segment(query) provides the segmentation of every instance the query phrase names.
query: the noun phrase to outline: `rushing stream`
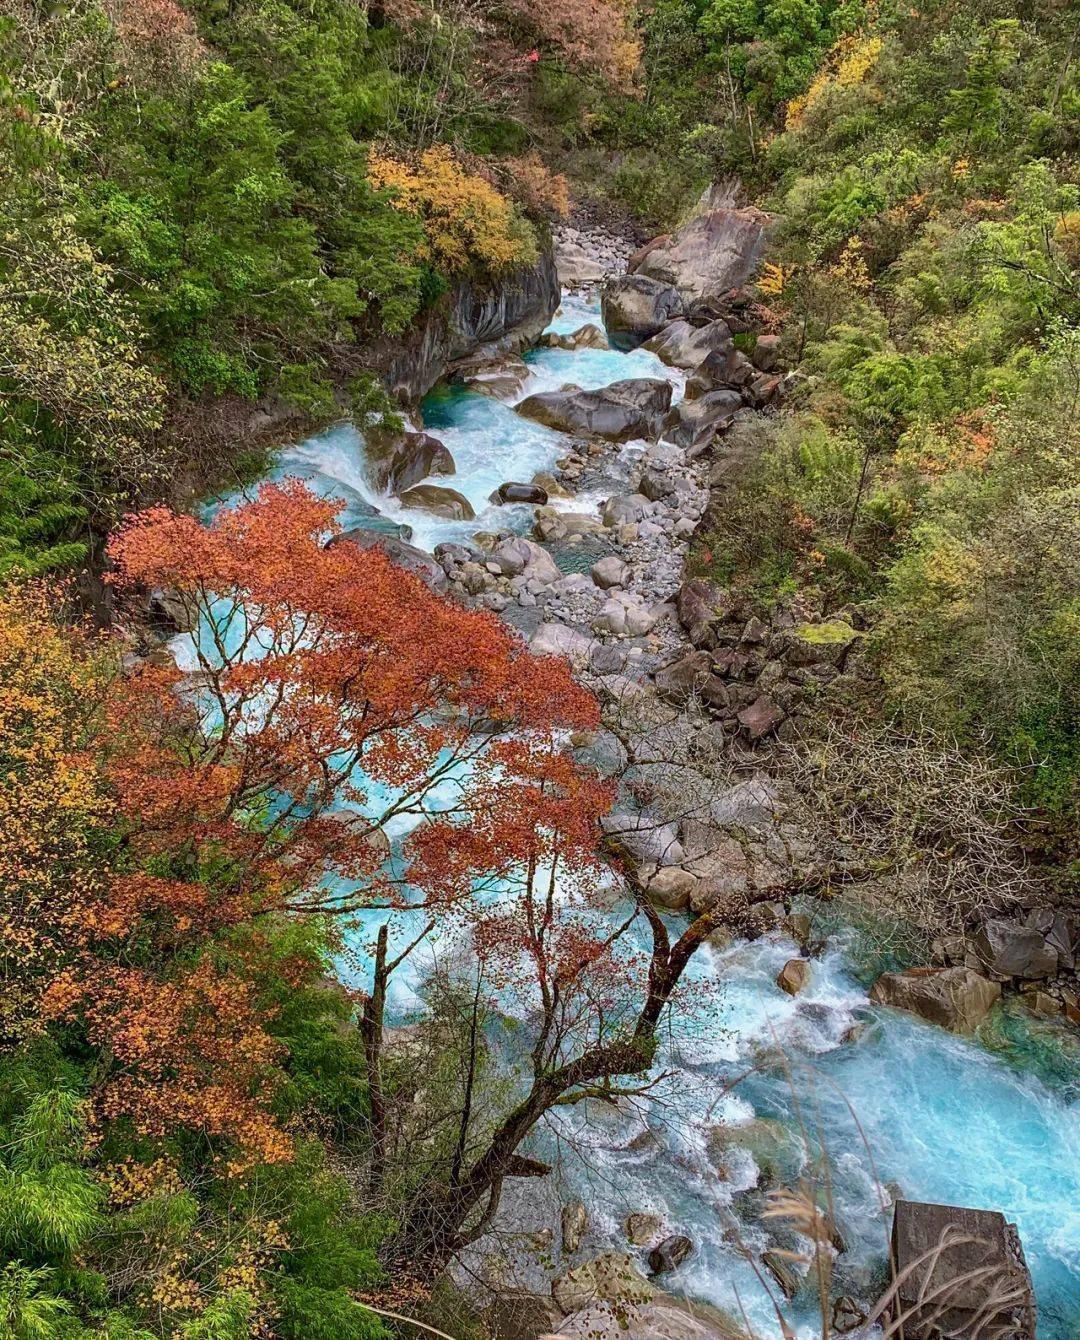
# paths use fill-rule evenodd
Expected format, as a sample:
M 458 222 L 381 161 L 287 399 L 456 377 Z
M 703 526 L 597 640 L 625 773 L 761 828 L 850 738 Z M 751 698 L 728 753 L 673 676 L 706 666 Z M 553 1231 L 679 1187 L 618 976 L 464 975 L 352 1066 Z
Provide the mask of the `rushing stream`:
M 546 1138 L 560 1143 L 559 1184 L 542 1195 L 581 1196 L 590 1211 L 589 1247 L 625 1249 L 626 1214 L 645 1210 L 660 1216 L 669 1232 L 685 1232 L 695 1241 L 695 1253 L 663 1286 L 736 1312 L 740 1304 L 761 1337 L 778 1333 L 764 1290 L 736 1244 L 765 1245 L 753 1210 L 758 1187 L 791 1179 L 806 1159 L 827 1152 L 844 1251 L 836 1260 L 842 1291 L 867 1298 L 881 1282 L 890 1214 L 882 1209 L 881 1187 L 917 1199 L 1001 1210 L 1018 1225 L 1039 1300 L 1039 1340 L 1073 1340 L 1080 1335 L 1080 1077 L 1066 1065 L 1035 1064 L 1040 1055 L 1059 1056 L 1045 1026 L 1007 1018 L 993 1050 L 901 1014 L 869 1006 L 850 933 L 836 933 L 813 965 L 810 987 L 793 999 L 774 985 L 778 970 L 798 949 L 779 937 L 700 952 L 682 1031 L 670 1041 L 661 1065 L 675 1073 L 658 1105 L 622 1115 L 587 1105 Z M 451 449 L 458 473 L 446 482 L 469 498 L 477 513 L 475 522 L 445 521 L 373 492 L 364 475 L 362 439 L 349 427 L 337 428 L 281 452 L 273 476 L 300 475 L 317 492 L 342 499 L 346 526 L 412 527 L 412 543 L 424 549 L 495 526 L 528 528 L 532 509 L 490 509 L 487 496 L 504 480 L 528 480 L 563 454 L 562 435 L 518 417 L 508 403 L 466 391 L 440 389 L 423 403 L 424 423 Z M 681 390 L 682 377 L 649 354 L 541 349 L 529 354 L 529 393 L 571 383 L 588 389 L 631 376 L 666 376 Z M 416 956 L 395 981 L 392 1008 L 400 1017 L 413 1008 L 424 961 Z M 597 309 L 581 298 L 568 298 L 552 329 L 566 333 L 599 318 Z M 360 970 L 377 915 L 355 931 L 351 973 Z M 840 1041 L 857 1020 L 866 1023 L 859 1040 Z M 599 501 L 579 497 L 567 504 L 579 511 Z

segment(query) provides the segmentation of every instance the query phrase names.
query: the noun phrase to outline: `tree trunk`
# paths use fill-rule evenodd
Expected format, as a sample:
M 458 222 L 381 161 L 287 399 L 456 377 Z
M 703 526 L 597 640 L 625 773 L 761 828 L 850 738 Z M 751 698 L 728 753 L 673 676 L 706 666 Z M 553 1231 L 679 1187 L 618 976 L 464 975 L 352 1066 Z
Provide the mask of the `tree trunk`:
M 378 935 L 372 990 L 363 1008 L 361 1024 L 361 1033 L 365 1048 L 371 1128 L 371 1158 L 368 1182 L 368 1193 L 374 1198 L 381 1193 L 385 1179 L 387 1152 L 387 1116 L 381 1069 L 386 990 L 389 973 L 387 966 L 388 929 L 385 924 L 380 929 Z

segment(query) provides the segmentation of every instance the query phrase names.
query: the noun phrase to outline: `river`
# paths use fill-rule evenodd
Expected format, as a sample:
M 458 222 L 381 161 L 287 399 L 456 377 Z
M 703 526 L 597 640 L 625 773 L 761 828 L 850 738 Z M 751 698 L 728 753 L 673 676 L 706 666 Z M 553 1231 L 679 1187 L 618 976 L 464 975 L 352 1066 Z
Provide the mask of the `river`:
M 840 928 L 814 962 L 809 987 L 794 999 L 774 985 L 778 970 L 798 947 L 778 936 L 700 953 L 683 1024 L 659 1063 L 674 1075 L 656 1107 L 617 1115 L 588 1106 L 540 1138 L 561 1151 L 558 1174 L 536 1203 L 523 1201 L 514 1212 L 525 1229 L 529 1214 L 551 1215 L 559 1197 L 581 1196 L 589 1210 L 589 1249 L 627 1248 L 623 1226 L 628 1212 L 655 1212 L 670 1232 L 686 1232 L 696 1252 L 663 1286 L 734 1311 L 741 1304 L 760 1337 L 778 1333 L 766 1294 L 735 1242 L 763 1247 L 756 1183 L 795 1174 L 809 1157 L 828 1156 L 839 1228 L 846 1244 L 835 1265 L 841 1291 L 866 1298 L 883 1277 L 888 1214 L 881 1205 L 881 1186 L 916 1199 L 1000 1210 L 1018 1225 L 1038 1297 L 1040 1340 L 1074 1340 L 1080 1333 L 1080 1074 L 1062 1058 L 1056 1027 L 1001 1012 L 990 1028 L 993 1047 L 958 1038 L 908 1016 L 870 1006 L 853 933 Z M 442 520 L 374 492 L 365 477 L 362 439 L 352 427 L 340 426 L 280 452 L 271 477 L 299 475 L 316 491 L 342 500 L 345 526 L 412 527 L 412 543 L 424 549 L 498 525 L 530 526 L 531 508 L 490 510 L 487 495 L 505 479 L 524 480 L 552 466 L 567 445 L 561 435 L 517 416 L 509 403 L 458 389 L 438 389 L 423 403 L 424 424 L 451 449 L 458 472 L 446 482 L 468 497 L 478 515 L 470 522 Z M 631 376 L 666 376 L 681 392 L 682 376 L 646 352 L 537 350 L 528 355 L 529 393 L 572 383 L 586 389 Z M 395 982 L 391 1008 L 401 1019 L 415 1008 L 425 960 L 419 953 Z M 600 317 L 587 299 L 568 296 L 552 328 L 566 334 Z M 364 974 L 364 947 L 379 917 L 356 926 L 344 975 Z M 867 1024 L 858 1041 L 840 1041 L 858 1020 Z M 581 511 L 601 501 L 579 496 L 566 505 Z

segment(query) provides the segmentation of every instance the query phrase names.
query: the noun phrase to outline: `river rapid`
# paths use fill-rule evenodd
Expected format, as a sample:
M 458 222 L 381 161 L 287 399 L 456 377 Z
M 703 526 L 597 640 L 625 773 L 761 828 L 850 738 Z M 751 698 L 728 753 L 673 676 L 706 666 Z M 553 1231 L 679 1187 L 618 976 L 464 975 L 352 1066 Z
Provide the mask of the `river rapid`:
M 585 1105 L 536 1138 L 559 1159 L 556 1175 L 508 1206 L 498 1226 L 523 1236 L 518 1278 L 539 1287 L 559 1269 L 558 1204 L 580 1196 L 590 1216 L 581 1258 L 605 1249 L 630 1250 L 623 1224 L 632 1211 L 656 1214 L 668 1232 L 688 1233 L 696 1250 L 679 1270 L 662 1278 L 664 1288 L 746 1315 L 760 1337 L 779 1334 L 766 1291 L 741 1249 L 769 1246 L 759 1214 L 763 1189 L 790 1180 L 813 1161 L 827 1157 L 843 1250 L 834 1262 L 839 1291 L 868 1299 L 883 1282 L 891 1196 L 1001 1210 L 1019 1229 L 1038 1297 L 1040 1340 L 1073 1340 L 1080 1335 L 1080 1074 L 1063 1059 L 1055 1026 L 1000 1012 L 989 1028 L 991 1046 L 961 1039 L 912 1017 L 871 1006 L 856 933 L 840 927 L 827 934 L 807 988 L 794 999 L 775 986 L 776 973 L 799 948 L 781 935 L 700 951 L 677 1031 L 669 1038 L 658 1067 L 672 1073 L 655 1102 L 624 1111 Z M 530 528 L 530 508 L 490 508 L 488 496 L 503 480 L 527 480 L 566 452 L 564 436 L 518 416 L 509 403 L 465 390 L 440 388 L 423 402 L 424 425 L 450 448 L 458 472 L 446 482 L 471 500 L 476 521 L 445 521 L 375 492 L 367 481 L 361 436 L 345 425 L 280 451 L 271 477 L 300 476 L 315 491 L 344 502 L 344 525 L 396 530 L 406 524 L 420 549 L 497 527 Z M 539 349 L 526 356 L 531 376 L 523 395 L 572 383 L 589 389 L 632 376 L 667 377 L 681 394 L 682 377 L 648 352 Z M 421 1006 L 417 992 L 438 941 L 417 952 L 394 980 L 391 1013 L 400 1022 Z M 341 975 L 362 985 L 378 913 L 354 927 Z M 599 317 L 597 304 L 568 295 L 551 329 L 566 334 Z M 530 1260 L 526 1235 L 555 1224 L 547 1269 Z M 602 500 L 578 496 L 566 505 L 583 512 Z M 808 1289 L 803 1324 L 812 1335 L 812 1290 Z

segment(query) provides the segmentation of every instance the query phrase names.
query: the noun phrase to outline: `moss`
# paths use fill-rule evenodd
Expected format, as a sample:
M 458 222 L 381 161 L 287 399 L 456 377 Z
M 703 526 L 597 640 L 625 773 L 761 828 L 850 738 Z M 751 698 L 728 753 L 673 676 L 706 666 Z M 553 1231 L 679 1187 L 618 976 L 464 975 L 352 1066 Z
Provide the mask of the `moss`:
M 802 624 L 794 630 L 797 637 L 806 642 L 816 645 L 832 645 L 849 642 L 853 639 L 862 635 L 844 620 L 833 620 L 823 623 L 814 624 L 808 623 Z

